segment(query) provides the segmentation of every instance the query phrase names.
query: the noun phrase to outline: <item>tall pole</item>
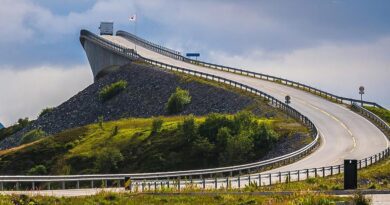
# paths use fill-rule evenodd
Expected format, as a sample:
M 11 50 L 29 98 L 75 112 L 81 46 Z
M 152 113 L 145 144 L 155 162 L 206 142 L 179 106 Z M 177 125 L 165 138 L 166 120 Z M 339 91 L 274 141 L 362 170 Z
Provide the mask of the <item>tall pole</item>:
M 137 37 L 137 14 L 135 14 L 134 28 L 134 32 Z M 137 50 L 136 43 L 137 42 L 134 42 L 135 48 L 134 46 L 135 52 Z

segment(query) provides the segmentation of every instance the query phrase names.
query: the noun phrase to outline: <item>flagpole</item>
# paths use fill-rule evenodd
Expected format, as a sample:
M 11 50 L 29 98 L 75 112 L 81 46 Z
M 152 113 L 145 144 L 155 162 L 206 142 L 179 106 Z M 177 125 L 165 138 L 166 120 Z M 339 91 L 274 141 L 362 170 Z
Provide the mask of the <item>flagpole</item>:
M 134 33 L 135 31 L 135 36 L 137 36 L 137 14 L 135 14 L 135 23 L 134 21 L 135 25 L 134 23 L 134 31 L 135 29 Z M 136 42 L 135 44 L 135 51 L 137 51 Z

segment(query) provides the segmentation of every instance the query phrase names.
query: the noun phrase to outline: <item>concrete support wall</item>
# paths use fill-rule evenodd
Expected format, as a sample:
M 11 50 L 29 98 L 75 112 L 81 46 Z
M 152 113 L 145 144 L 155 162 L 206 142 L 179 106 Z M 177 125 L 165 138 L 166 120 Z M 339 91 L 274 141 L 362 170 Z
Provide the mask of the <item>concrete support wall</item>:
M 86 40 L 83 42 L 83 46 L 85 51 L 92 70 L 95 79 L 102 70 L 108 69 L 117 66 L 121 66 L 129 63 L 132 61 L 129 59 L 114 53 L 90 41 Z

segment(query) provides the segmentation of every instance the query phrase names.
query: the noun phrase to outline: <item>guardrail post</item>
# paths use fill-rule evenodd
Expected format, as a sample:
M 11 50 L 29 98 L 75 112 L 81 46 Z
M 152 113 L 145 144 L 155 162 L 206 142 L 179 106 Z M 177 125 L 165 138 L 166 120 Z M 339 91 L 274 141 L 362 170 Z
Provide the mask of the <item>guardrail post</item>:
M 67 188 L 65 186 L 65 181 L 62 181 L 62 189 L 63 189 Z
M 374 158 L 375 156 L 375 160 L 374 163 L 378 162 L 377 161 L 377 154 L 375 154 Z
M 252 176 L 248 175 L 248 182 L 250 185 L 251 181 L 251 177 Z
M 181 189 L 180 184 L 180 178 L 178 181 L 178 190 L 180 193 L 180 187 Z
M 306 179 L 310 178 L 309 177 L 309 169 L 306 169 Z
M 259 181 L 258 179 L 259 185 L 260 187 L 262 182 L 261 179 L 261 174 L 258 175 Z
M 367 165 L 368 163 L 367 162 L 367 158 L 363 159 L 365 160 L 365 167 L 369 166 Z
M 227 177 L 226 180 L 226 189 L 230 188 L 229 187 L 229 177 Z
M 297 173 L 297 180 L 299 183 L 300 179 L 300 170 L 298 170 Z
M 4 187 L 3 182 L 0 182 L 0 188 L 2 192 L 4 189 Z
M 94 188 L 94 182 L 95 181 L 91 180 L 91 188 Z
M 317 168 L 314 168 L 315 174 L 315 178 L 317 178 Z
M 342 173 L 341 172 L 341 165 L 338 165 L 338 174 Z
M 322 167 L 322 173 L 324 179 L 325 176 L 325 167 Z
M 16 182 L 16 190 L 19 190 L 19 182 Z
M 269 185 L 272 185 L 272 177 L 270 172 L 269 177 Z
M 291 180 L 291 173 L 292 172 L 288 171 L 288 177 L 287 182 L 290 182 Z
M 370 165 L 372 165 L 373 159 L 371 155 L 370 160 Z
M 216 190 L 218 186 L 217 182 L 217 178 L 215 178 L 214 181 L 215 188 Z
M 333 166 L 330 167 L 330 173 L 331 171 L 330 175 L 333 176 Z
M 79 186 L 79 182 L 78 180 L 76 185 L 77 189 L 81 188 Z
M 32 190 L 35 190 L 35 183 L 36 182 L 32 181 Z
M 282 179 L 281 181 L 281 172 L 279 172 L 278 175 L 279 179 L 279 183 L 281 183 Z
M 156 193 L 157 189 L 157 183 L 158 182 L 154 181 L 154 190 Z
M 238 188 L 242 187 L 241 186 L 240 181 L 240 176 L 239 174 L 237 179 L 238 181 Z
M 203 177 L 202 181 L 203 187 L 203 191 L 205 188 L 205 179 Z

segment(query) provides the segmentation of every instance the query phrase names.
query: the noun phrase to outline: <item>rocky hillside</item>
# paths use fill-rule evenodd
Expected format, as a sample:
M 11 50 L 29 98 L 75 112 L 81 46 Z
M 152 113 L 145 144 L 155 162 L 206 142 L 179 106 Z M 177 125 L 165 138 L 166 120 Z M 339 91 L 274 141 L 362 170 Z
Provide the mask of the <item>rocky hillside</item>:
M 109 74 L 103 77 L 59 106 L 48 112 L 42 115 L 22 130 L 4 139 L 0 143 L 0 149 L 6 149 L 18 145 L 23 135 L 29 131 L 39 128 L 48 134 L 54 134 L 66 129 L 83 126 L 98 121 L 98 118 L 102 116 L 105 121 L 118 120 L 116 119 L 131 117 L 146 117 L 166 115 L 165 104 L 170 96 L 175 90 L 178 87 L 188 90 L 192 98 L 191 102 L 180 114 L 185 114 L 204 115 L 211 112 L 224 113 L 234 113 L 254 103 L 254 100 L 246 96 L 243 96 L 231 91 L 196 81 L 187 80 L 180 76 L 154 68 L 148 66 L 136 64 L 129 64 L 121 68 L 117 71 Z M 128 82 L 126 89 L 108 101 L 103 102 L 99 97 L 99 92 L 104 86 L 109 85 L 120 80 L 124 80 Z

